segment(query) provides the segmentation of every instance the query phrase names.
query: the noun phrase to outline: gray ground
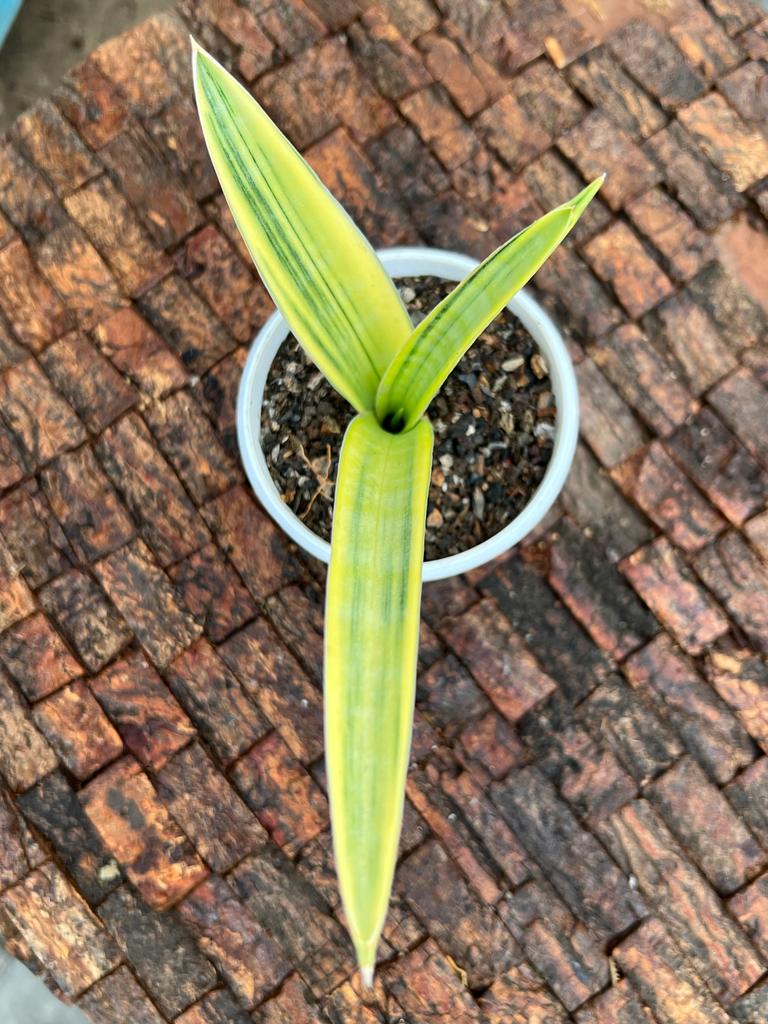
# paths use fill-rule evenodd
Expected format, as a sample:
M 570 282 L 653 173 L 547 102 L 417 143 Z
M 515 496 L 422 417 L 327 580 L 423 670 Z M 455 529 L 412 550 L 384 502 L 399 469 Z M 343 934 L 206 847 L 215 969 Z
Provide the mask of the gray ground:
M 153 13 L 171 7 L 171 0 L 26 0 L 0 54 L 0 131 L 4 130 L 34 100 L 51 92 L 66 71 L 103 41 Z

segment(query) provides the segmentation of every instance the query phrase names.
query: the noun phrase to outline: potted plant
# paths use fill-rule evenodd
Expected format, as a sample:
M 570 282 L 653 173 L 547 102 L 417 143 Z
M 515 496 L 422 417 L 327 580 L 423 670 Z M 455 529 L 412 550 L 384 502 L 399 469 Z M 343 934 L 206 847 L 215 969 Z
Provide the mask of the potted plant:
M 572 372 L 562 341 L 541 309 L 527 297 L 518 296 L 516 309 L 534 335 L 549 367 L 558 403 L 558 430 L 553 475 L 548 476 L 526 512 L 478 550 L 424 564 L 425 517 L 432 470 L 433 430 L 425 411 L 461 357 L 568 234 L 603 182 L 598 178 L 572 200 L 546 214 L 477 265 L 453 254 L 394 249 L 380 260 L 352 221 L 250 94 L 198 45 L 193 46 L 195 93 L 206 142 L 225 197 L 264 282 L 279 309 L 254 344 L 240 391 L 237 425 L 246 468 L 264 505 L 298 542 L 329 563 L 326 598 L 324 688 L 326 764 L 337 877 L 364 984 L 371 984 L 379 939 L 387 910 L 399 842 L 413 716 L 422 578 L 440 578 L 481 563 L 518 540 L 545 512 L 564 482 L 576 438 L 577 401 Z M 259 416 L 267 369 L 289 329 L 326 379 L 357 411 L 344 436 L 336 485 L 331 543 L 324 545 L 280 500 L 259 446 Z M 414 327 L 390 275 L 427 272 L 461 282 Z

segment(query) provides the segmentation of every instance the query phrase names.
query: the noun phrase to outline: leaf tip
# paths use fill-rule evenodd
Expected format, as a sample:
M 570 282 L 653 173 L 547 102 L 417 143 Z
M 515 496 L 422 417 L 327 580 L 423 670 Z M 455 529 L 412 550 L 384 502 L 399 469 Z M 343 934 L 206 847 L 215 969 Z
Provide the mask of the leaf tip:
M 370 990 L 373 988 L 374 970 L 374 966 L 370 965 L 360 965 L 360 977 L 362 986 L 364 990 Z

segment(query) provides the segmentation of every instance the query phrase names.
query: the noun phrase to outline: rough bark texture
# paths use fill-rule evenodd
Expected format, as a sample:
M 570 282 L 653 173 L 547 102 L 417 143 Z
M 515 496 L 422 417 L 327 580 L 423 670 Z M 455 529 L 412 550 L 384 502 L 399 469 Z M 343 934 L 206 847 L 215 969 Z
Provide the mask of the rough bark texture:
M 0 141 L 0 934 L 8 948 L 97 1024 L 450 1024 L 754 1024 L 768 1020 L 768 418 L 768 304 L 752 267 L 759 254 L 724 244 L 766 231 L 766 20 L 745 0 L 684 0 L 617 24 L 616 5 L 448 0 L 288 0 L 182 3 L 95 50 Z M 235 397 L 249 343 L 272 310 L 208 163 L 190 92 L 189 30 L 245 81 L 378 246 L 419 242 L 483 255 L 603 170 L 610 174 L 597 202 L 532 285 L 563 328 L 581 386 L 582 438 L 568 486 L 546 523 L 499 563 L 426 588 L 414 741 L 398 873 L 373 996 L 361 1001 L 333 869 L 322 755 L 322 572 L 295 551 L 250 495 L 236 451 Z

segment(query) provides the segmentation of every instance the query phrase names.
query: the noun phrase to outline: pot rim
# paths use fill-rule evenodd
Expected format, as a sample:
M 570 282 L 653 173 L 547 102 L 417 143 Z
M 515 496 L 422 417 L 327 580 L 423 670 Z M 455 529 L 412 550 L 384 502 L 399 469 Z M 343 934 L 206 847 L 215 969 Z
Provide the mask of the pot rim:
M 560 333 L 540 304 L 523 289 L 506 305 L 530 332 L 547 363 L 557 407 L 552 455 L 541 482 L 524 509 L 492 537 L 457 554 L 423 561 L 423 582 L 434 581 L 461 574 L 478 567 L 506 552 L 541 522 L 564 486 L 574 455 L 578 436 L 579 402 L 576 378 L 570 356 Z M 259 501 L 277 524 L 303 549 L 327 564 L 330 557 L 330 544 L 307 527 L 286 504 L 271 476 L 261 444 L 261 412 L 267 375 L 279 348 L 290 332 L 287 322 L 278 309 L 266 322 L 254 338 L 244 366 L 237 397 L 236 422 L 239 449 L 247 477 Z M 461 253 L 426 247 L 401 246 L 376 251 L 391 277 L 434 275 L 459 282 L 480 262 Z

